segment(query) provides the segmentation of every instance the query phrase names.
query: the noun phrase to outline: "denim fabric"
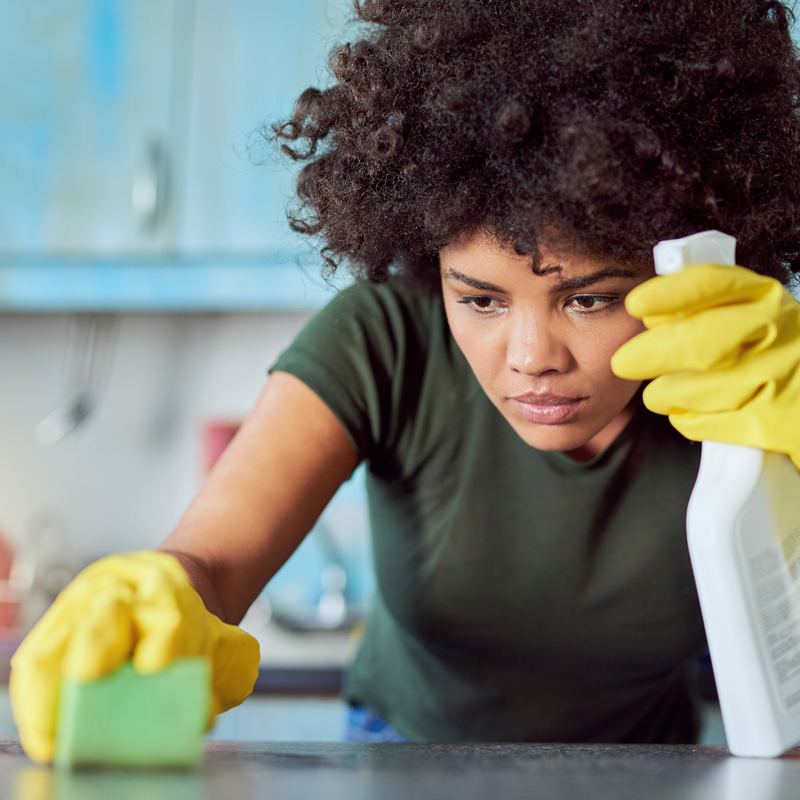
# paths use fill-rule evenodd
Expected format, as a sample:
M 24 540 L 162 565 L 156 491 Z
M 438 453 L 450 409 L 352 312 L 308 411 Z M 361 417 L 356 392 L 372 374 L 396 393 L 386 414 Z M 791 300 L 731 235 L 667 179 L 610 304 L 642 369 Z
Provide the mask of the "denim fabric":
M 354 742 L 403 742 L 408 741 L 399 734 L 393 726 L 370 709 L 362 706 L 352 706 L 349 711 L 347 722 L 347 729 L 344 740 Z

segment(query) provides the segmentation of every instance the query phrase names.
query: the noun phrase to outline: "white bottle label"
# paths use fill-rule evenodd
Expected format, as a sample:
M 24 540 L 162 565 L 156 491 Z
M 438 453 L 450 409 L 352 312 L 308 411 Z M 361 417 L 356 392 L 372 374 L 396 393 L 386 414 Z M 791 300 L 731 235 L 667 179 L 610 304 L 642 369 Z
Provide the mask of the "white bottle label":
M 754 494 L 738 521 L 737 532 L 753 613 L 753 622 L 757 631 L 776 695 L 787 714 L 800 714 L 800 579 L 800 528 L 797 524 L 800 501 L 800 477 L 789 458 L 766 452 L 762 476 Z

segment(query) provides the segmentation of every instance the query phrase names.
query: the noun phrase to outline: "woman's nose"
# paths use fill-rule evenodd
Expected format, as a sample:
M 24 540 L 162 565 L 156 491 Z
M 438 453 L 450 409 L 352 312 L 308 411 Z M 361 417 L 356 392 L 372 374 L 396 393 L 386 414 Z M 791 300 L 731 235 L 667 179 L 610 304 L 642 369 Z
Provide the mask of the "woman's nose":
M 513 327 L 507 347 L 507 364 L 510 369 L 528 375 L 539 375 L 551 371 L 559 373 L 567 372 L 572 363 L 572 355 L 568 346 L 549 325 L 533 320 L 526 320 Z

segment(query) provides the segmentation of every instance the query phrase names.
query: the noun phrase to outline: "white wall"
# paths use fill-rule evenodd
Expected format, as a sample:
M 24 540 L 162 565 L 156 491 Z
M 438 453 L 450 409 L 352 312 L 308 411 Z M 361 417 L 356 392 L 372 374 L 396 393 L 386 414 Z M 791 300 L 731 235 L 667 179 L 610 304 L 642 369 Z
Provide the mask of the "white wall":
M 202 425 L 209 420 L 239 420 L 245 416 L 264 385 L 266 369 L 304 324 L 306 314 L 222 315 L 123 315 L 117 318 L 116 344 L 109 377 L 96 409 L 83 426 L 50 449 L 35 442 L 33 429 L 60 401 L 66 392 L 65 353 L 71 318 L 65 315 L 0 315 L 0 527 L 13 542 L 23 541 L 41 513 L 54 515 L 60 535 L 69 537 L 72 552 L 82 561 L 110 552 L 153 547 L 168 533 L 200 485 L 202 477 Z

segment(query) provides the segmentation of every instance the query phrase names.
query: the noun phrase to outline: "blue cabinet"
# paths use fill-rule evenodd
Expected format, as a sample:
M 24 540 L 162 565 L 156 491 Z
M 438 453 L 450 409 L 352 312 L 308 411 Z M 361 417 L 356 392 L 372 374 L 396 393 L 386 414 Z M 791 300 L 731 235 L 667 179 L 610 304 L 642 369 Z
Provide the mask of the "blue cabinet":
M 148 170 L 150 142 L 161 142 L 166 149 L 170 138 L 170 86 L 176 4 L 167 0 L 120 2 L 116 0 L 39 0 L 30 4 L 4 0 L 0 7 L 0 248 L 16 254 L 85 255 L 153 252 L 164 246 L 161 230 L 138 218 L 132 197 L 134 179 Z
M 195 0 L 192 79 L 187 135 L 185 200 L 180 231 L 180 248 L 189 252 L 249 251 L 297 249 L 298 243 L 288 230 L 284 210 L 293 190 L 294 172 L 287 158 L 277 158 L 260 133 L 273 121 L 289 115 L 293 102 L 304 89 L 327 78 L 322 66 L 332 36 L 342 31 L 334 12 L 350 9 L 348 0 L 288 0 L 265 2 L 261 0 Z
M 271 160 L 261 164 L 265 150 L 258 129 L 288 112 L 302 89 L 326 79 L 321 64 L 333 38 L 340 35 L 350 7 L 348 0 L 42 0 L 0 0 L 0 309 L 43 310 L 222 310 L 319 307 L 330 293 L 315 275 L 315 264 L 304 272 L 296 266 L 298 253 L 308 247 L 289 232 L 284 211 L 295 179 L 288 165 Z

